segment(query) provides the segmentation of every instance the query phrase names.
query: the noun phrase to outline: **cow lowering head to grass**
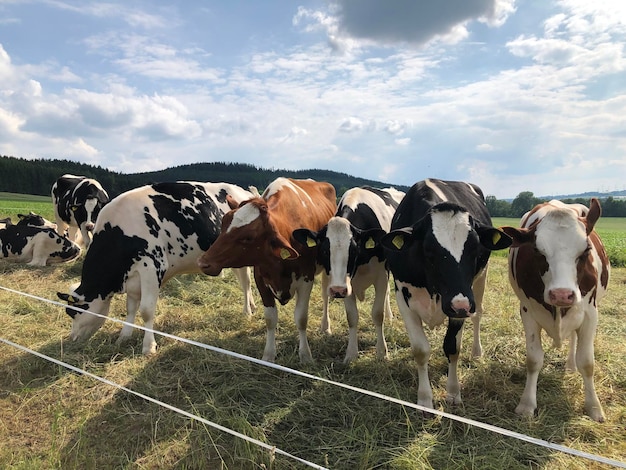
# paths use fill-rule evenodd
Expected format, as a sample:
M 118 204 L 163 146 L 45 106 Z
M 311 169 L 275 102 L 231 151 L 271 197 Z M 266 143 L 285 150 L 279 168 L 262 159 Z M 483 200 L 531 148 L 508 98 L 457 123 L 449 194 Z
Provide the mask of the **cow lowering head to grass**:
M 610 273 L 610 265 L 603 244 L 594 227 L 601 214 L 600 202 L 594 198 L 588 208 L 580 204 L 565 204 L 557 200 L 539 204 L 521 218 L 520 228 L 508 227 L 501 228 L 514 239 L 509 254 L 509 280 L 520 302 L 520 313 L 525 332 L 527 356 L 526 364 L 527 372 L 526 384 L 516 411 L 520 415 L 533 415 L 537 407 L 537 380 L 544 361 L 544 353 L 541 338 L 542 329 L 553 339 L 555 346 L 559 347 L 566 338 L 571 338 L 566 368 L 573 371 L 578 369 L 582 376 L 585 396 L 584 405 L 585 412 L 596 421 L 604 421 L 604 413 L 595 391 L 593 376 L 594 372 L 594 342 L 598 320 L 598 304 L 607 290 Z
M 71 339 L 76 340 L 88 339 L 104 322 L 104 318 L 74 310 L 72 306 L 107 316 L 113 294 L 126 293 L 127 322 L 133 324 L 137 310 L 142 316 L 146 328 L 153 328 L 157 301 L 160 289 L 169 279 L 178 274 L 199 272 L 196 260 L 217 238 L 220 231 L 222 216 L 230 209 L 227 198 L 237 201 L 252 198 L 252 193 L 232 184 L 183 181 L 148 185 L 121 194 L 105 206 L 98 217 L 91 246 L 84 259 L 80 283 L 71 287 L 69 293 L 58 293 L 59 298 L 68 302 L 67 312 L 72 318 Z M 235 270 L 244 292 L 243 312 L 249 316 L 254 308 L 248 267 Z M 153 332 L 145 330 L 142 352 L 147 355 L 157 351 Z M 118 342 L 131 337 L 133 327 L 124 324 Z
M 327 295 L 332 298 L 343 299 L 349 328 L 348 342 L 344 362 L 350 362 L 358 357 L 358 340 L 357 336 L 358 320 L 357 298 L 362 301 L 369 286 L 374 286 L 375 294 L 371 314 L 377 333 L 376 355 L 381 358 L 387 357 L 387 348 L 383 328 L 384 316 L 391 317 L 391 309 L 389 299 L 389 274 L 385 265 L 384 251 L 379 240 L 389 231 L 393 214 L 405 194 L 392 188 L 380 189 L 365 186 L 347 190 L 339 201 L 336 213 L 321 230 L 298 229 L 292 234 L 303 246 L 316 247 L 318 254 L 318 261 L 323 267 L 329 278 Z
M 512 241 L 506 234 L 492 226 L 482 192 L 478 186 L 469 183 L 427 179 L 412 186 L 398 207 L 391 224 L 391 230 L 382 240 L 390 270 L 394 277 L 397 304 L 404 321 L 418 369 L 418 405 L 433 409 L 433 396 L 428 374 L 428 362 L 431 348 L 422 326 L 434 327 L 448 321 L 443 348 L 449 360 L 446 401 L 457 404 L 462 402 L 457 370 L 462 337 L 462 328 L 466 319 L 472 319 L 474 329 L 472 356 L 481 356 L 482 350 L 479 333 L 479 326 L 486 280 L 488 259 L 492 250 L 507 248 Z
M 264 305 L 267 335 L 263 359 L 274 362 L 276 354 L 276 342 L 275 338 L 278 319 L 276 300 L 283 305 L 296 296 L 294 316 L 299 333 L 299 357 L 302 362 L 312 362 L 312 356 L 306 334 L 309 300 L 315 275 L 323 269 L 317 263 L 317 252 L 313 249 L 306 249 L 291 236 L 296 228 L 306 228 L 319 231 L 333 215 L 336 209 L 336 194 L 332 184 L 310 180 L 297 180 L 280 177 L 270 183 L 262 195 L 243 202 L 224 216 L 221 234 L 215 242 L 198 260 L 198 264 L 204 273 L 213 276 L 218 275 L 222 269 L 230 267 L 253 266 L 255 281 Z M 324 296 L 324 309 L 322 321 L 322 330 L 330 332 L 328 317 L 328 297 Z M 322 286 L 326 285 L 326 275 L 322 274 Z

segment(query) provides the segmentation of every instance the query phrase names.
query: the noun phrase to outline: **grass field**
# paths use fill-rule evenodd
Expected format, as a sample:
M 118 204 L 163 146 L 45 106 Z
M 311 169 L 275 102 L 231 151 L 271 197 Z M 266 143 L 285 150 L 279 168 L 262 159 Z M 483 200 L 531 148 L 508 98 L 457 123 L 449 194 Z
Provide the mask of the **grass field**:
M 610 468 L 604 465 L 440 417 L 426 418 L 413 409 L 323 383 L 254 364 L 157 335 L 158 353 L 148 358 L 141 356 L 141 331 L 123 346 L 114 344 L 121 325 L 109 321 L 86 343 L 67 342 L 70 320 L 61 306 L 0 290 L 0 337 L 66 362 L 315 463 L 335 469 L 571 469 Z M 300 469 L 304 466 L 150 402 L 0 343 L 0 468 L 21 469 L 159 469 L 166 468 L 193 469 Z M 429 331 L 432 348 L 430 375 L 437 409 L 600 456 L 626 462 L 626 310 L 626 268 L 613 269 L 608 296 L 602 301 L 596 347 L 596 388 L 608 420 L 598 424 L 584 416 L 581 376 L 563 372 L 567 349 L 551 349 L 546 339 L 546 361 L 539 380 L 537 417 L 521 418 L 513 413 L 525 381 L 525 353 L 523 333 L 516 300 L 507 281 L 505 258 L 497 255 L 491 260 L 482 333 L 484 357 L 470 360 L 471 328 L 467 323 L 459 373 L 465 403 L 455 407 L 445 404 L 446 360 L 441 348 L 444 330 Z M 417 375 L 402 322 L 392 299 L 395 318 L 384 326 L 391 357 L 385 361 L 375 359 L 375 334 L 369 314 L 371 291 L 360 305 L 359 359 L 347 367 L 342 361 L 347 343 L 347 326 L 342 303 L 331 303 L 332 336 L 319 333 L 321 302 L 318 285 L 314 289 L 310 308 L 309 339 L 316 364 L 308 366 L 299 365 L 297 334 L 293 320 L 293 301 L 280 309 L 277 364 L 415 403 L 417 390 Z M 164 287 L 158 303 L 157 330 L 258 358 L 262 355 L 266 328 L 260 311 L 248 320 L 241 313 L 242 295 L 231 273 L 214 279 L 201 275 L 180 275 Z M 80 278 L 81 259 L 67 265 L 37 268 L 0 262 L 0 285 L 50 300 Z M 118 295 L 113 303 L 110 316 L 123 319 L 124 297 Z M 52 213 L 26 206 L 50 218 Z M 0 219 L 6 215 L 0 200 Z

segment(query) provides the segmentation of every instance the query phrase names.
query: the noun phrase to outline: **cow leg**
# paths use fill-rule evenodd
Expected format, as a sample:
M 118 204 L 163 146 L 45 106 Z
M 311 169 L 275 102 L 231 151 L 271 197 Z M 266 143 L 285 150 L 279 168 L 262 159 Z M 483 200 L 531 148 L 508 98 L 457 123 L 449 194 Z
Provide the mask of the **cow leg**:
M 71 225 L 69 225 L 67 229 L 67 236 L 68 238 L 76 243 L 80 243 L 80 240 L 77 240 L 77 236 L 79 232 L 79 228 L 75 226 Z
M 388 357 L 388 351 L 383 328 L 386 307 L 389 303 L 389 284 L 387 274 L 379 276 L 374 285 L 375 295 L 371 313 L 373 323 L 375 327 L 377 339 L 376 344 L 377 357 L 380 359 L 384 359 Z
M 262 360 L 274 363 L 276 355 L 276 329 L 278 321 L 278 311 L 275 304 L 272 306 L 264 306 L 264 314 L 266 325 L 266 343 L 263 355 Z
M 331 335 L 331 328 L 329 314 L 329 301 L 328 288 L 329 280 L 328 276 L 325 271 L 322 271 L 321 278 L 322 297 L 323 305 L 323 311 L 320 328 L 320 332 Z
M 129 339 L 132 335 L 134 328 L 130 325 L 133 325 L 135 321 L 135 317 L 139 307 L 140 300 L 140 296 L 132 295 L 129 293 L 127 294 L 126 303 L 127 311 L 126 322 L 123 326 L 119 336 L 116 342 L 118 345 Z
M 139 311 L 143 319 L 145 328 L 142 351 L 143 355 L 150 355 L 156 353 L 157 346 L 153 332 L 156 308 L 160 287 L 156 278 L 151 277 L 147 278 L 143 277 L 141 280 Z
M 393 321 L 393 313 L 391 308 L 390 295 L 390 291 L 389 286 L 388 284 L 387 286 L 387 292 L 385 296 L 384 302 L 384 318 L 390 321 Z M 387 285 L 388 281 L 387 279 Z
M 544 362 L 544 354 L 541 337 L 541 327 L 529 314 L 522 311 L 521 314 L 522 322 L 524 327 L 526 343 L 526 364 L 527 374 L 525 387 L 518 405 L 515 410 L 516 414 L 533 416 L 537 406 L 537 400 L 536 393 L 538 376 Z
M 83 225 L 80 229 L 80 231 L 82 239 L 82 243 L 83 243 L 86 251 L 89 247 L 91 242 L 91 234 L 84 225 L 86 225 L 87 224 L 83 224 Z
M 576 332 L 574 332 L 571 334 L 569 346 L 568 357 L 566 363 L 566 370 L 570 372 L 577 372 L 576 357 L 577 346 L 578 340 L 578 336 Z
M 396 290 L 396 300 L 405 325 L 411 346 L 412 354 L 417 364 L 418 376 L 418 397 L 417 404 L 424 407 L 433 409 L 433 395 L 429 380 L 428 369 L 428 362 L 431 350 L 429 342 L 424 332 L 421 319 L 411 311 L 404 298 L 401 290 Z
M 603 410 L 596 393 L 593 379 L 594 371 L 594 341 L 597 323 L 597 312 L 593 312 L 596 314 L 588 314 L 586 319 L 581 327 L 577 330 L 578 340 L 578 346 L 576 350 L 576 364 L 582 376 L 583 381 L 585 398 L 584 405 L 585 412 L 594 420 L 598 422 L 604 422 L 605 418 Z
M 487 276 L 487 268 L 485 267 L 475 278 L 473 282 L 472 290 L 474 294 L 474 298 L 476 307 L 476 313 L 471 318 L 473 329 L 472 358 L 476 358 L 482 356 L 482 345 L 480 335 L 480 324 L 483 311 L 483 300 Z
M 358 358 L 358 315 L 359 317 L 356 297 L 353 292 L 351 295 L 344 298 L 344 305 L 349 329 L 348 332 L 348 344 L 344 360 L 346 364 Z
M 251 283 L 250 268 L 246 267 L 242 268 L 233 268 L 232 271 L 238 280 L 244 295 L 243 312 L 244 316 L 251 317 L 256 308 L 251 288 Z
M 313 363 L 313 360 L 307 337 L 308 312 L 310 296 L 313 285 L 313 281 L 301 281 L 296 289 L 296 304 L 294 312 L 294 318 L 296 326 L 298 330 L 299 340 L 299 356 L 302 364 Z
M 127 312 L 126 319 L 116 343 L 119 344 L 129 339 L 132 335 L 134 329 L 132 325 L 135 323 L 136 314 L 139 308 L 141 297 L 141 287 L 139 278 L 135 275 L 128 278 L 126 284 L 126 289 L 127 293 L 126 298 L 126 306 Z
M 448 368 L 448 373 L 446 387 L 446 403 L 457 405 L 462 403 L 460 384 L 458 378 L 458 362 L 462 344 L 462 340 L 464 320 L 450 319 L 447 332 L 444 341 L 444 351 L 449 361 Z

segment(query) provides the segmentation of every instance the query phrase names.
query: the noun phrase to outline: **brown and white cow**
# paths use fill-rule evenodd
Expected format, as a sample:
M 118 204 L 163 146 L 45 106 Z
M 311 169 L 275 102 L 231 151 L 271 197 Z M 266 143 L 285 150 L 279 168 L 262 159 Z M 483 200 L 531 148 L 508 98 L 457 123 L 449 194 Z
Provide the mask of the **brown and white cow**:
M 296 297 L 294 316 L 299 333 L 299 356 L 302 363 L 313 361 L 306 334 L 309 301 L 315 275 L 323 269 L 316 263 L 317 250 L 305 249 L 291 236 L 294 230 L 302 227 L 317 231 L 321 229 L 336 212 L 336 195 L 334 187 L 329 183 L 310 180 L 297 180 L 279 177 L 268 186 L 261 196 L 243 202 L 236 208 L 223 216 L 221 233 L 214 243 L 198 260 L 198 265 L 205 274 L 216 276 L 225 268 L 253 266 L 256 284 L 263 302 L 267 333 L 263 360 L 274 362 L 276 354 L 276 331 L 278 316 L 276 299 L 284 306 L 291 298 Z M 327 282 L 324 272 L 322 278 L 324 309 L 321 329 L 329 332 Z
M 565 338 L 570 338 L 570 347 L 566 368 L 574 371 L 578 368 L 583 378 L 585 397 L 584 407 L 587 414 L 596 421 L 604 421 L 604 414 L 596 393 L 593 380 L 594 366 L 594 341 L 598 319 L 598 302 L 605 294 L 609 280 L 610 266 L 604 247 L 594 227 L 601 214 L 600 202 L 593 198 L 589 209 L 579 204 L 568 205 L 556 200 L 537 205 L 521 219 L 521 228 L 505 227 L 501 228 L 514 239 L 509 254 L 509 280 L 520 301 L 520 312 L 525 331 L 527 356 L 527 376 L 525 388 L 515 412 L 524 415 L 533 415 L 537 407 L 536 393 L 538 376 L 544 361 L 544 353 L 541 341 L 541 331 L 545 330 L 559 348 Z

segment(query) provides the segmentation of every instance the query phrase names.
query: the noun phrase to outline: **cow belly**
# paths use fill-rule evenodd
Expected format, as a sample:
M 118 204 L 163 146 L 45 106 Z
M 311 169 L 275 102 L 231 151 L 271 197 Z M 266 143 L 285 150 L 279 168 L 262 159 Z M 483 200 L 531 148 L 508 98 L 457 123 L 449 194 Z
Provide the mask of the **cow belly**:
M 401 291 L 408 290 L 409 298 L 404 297 L 405 301 L 408 300 L 408 308 L 413 312 L 417 313 L 424 324 L 431 328 L 437 327 L 443 323 L 447 317 L 442 311 L 440 303 L 433 299 L 426 288 L 419 288 L 403 282 L 396 282 L 397 288 Z

